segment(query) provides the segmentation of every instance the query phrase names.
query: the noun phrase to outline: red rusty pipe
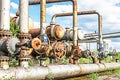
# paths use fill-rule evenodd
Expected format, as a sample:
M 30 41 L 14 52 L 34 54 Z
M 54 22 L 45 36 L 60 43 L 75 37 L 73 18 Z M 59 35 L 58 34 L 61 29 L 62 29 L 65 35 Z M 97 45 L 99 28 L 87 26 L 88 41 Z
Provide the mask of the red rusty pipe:
M 30 35 L 31 33 L 32 38 L 33 38 L 37 37 L 40 33 L 40 28 L 37 28 L 29 30 Z
M 63 2 L 67 2 L 72 0 L 46 0 L 46 3 L 50 3 Z M 33 0 L 35 1 L 31 1 L 30 0 L 29 5 L 36 5 L 41 4 L 40 0 Z
M 78 29 L 77 24 L 77 1 L 75 0 L 46 0 L 46 3 L 52 3 L 59 2 L 63 2 L 72 1 L 73 5 L 73 45 L 75 46 L 79 45 L 77 43 L 77 27 Z M 39 1 L 35 1 L 29 2 L 29 5 L 40 4 L 42 2 L 40 0 Z

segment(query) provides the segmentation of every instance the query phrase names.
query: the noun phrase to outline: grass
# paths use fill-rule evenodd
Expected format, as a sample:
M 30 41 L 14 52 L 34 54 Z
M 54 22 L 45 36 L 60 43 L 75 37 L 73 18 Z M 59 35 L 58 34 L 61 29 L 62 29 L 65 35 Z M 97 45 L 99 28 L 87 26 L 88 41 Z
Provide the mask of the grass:
M 94 72 L 96 73 L 91 73 L 89 76 L 88 74 L 89 80 L 98 80 L 99 75 L 97 74 L 99 73 Z
M 80 58 L 79 61 L 79 63 L 91 63 L 92 62 L 92 58 Z
M 13 36 L 17 36 L 17 34 L 19 33 L 19 29 L 20 30 L 18 26 L 17 25 L 15 30 L 14 26 L 16 25 L 12 22 L 10 22 L 10 29 L 13 35 Z
M 46 80 L 54 80 L 54 74 L 53 73 L 49 73 L 46 77 Z
M 120 74 L 120 68 L 118 68 L 114 70 L 115 75 L 116 74 Z

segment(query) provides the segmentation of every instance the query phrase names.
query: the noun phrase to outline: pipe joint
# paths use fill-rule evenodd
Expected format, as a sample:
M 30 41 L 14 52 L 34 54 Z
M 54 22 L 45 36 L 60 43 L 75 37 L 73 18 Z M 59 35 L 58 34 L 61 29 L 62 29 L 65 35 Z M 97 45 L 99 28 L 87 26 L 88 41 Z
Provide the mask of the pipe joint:
M 9 57 L 5 56 L 0 56 L 0 67 L 6 70 L 7 69 L 9 68 Z

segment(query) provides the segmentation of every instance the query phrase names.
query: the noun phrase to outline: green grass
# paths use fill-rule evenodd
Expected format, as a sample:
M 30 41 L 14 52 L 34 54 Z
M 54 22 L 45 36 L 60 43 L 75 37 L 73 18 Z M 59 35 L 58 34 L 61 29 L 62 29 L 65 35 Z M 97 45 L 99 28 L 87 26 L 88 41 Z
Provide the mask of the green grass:
M 88 63 L 92 62 L 92 58 L 80 58 L 79 61 L 79 63 Z
M 15 26 L 13 22 L 10 22 L 10 29 L 13 35 L 13 36 L 17 36 L 17 35 L 19 32 L 19 27 L 17 25 L 15 30 L 14 26 Z
M 49 73 L 46 77 L 46 80 L 54 80 L 54 74 L 53 73 Z
M 99 73 L 91 73 L 89 76 L 88 74 L 89 80 L 98 80 L 99 75 L 97 74 Z
M 116 74 L 120 74 L 120 68 L 118 68 L 114 70 L 115 75 Z

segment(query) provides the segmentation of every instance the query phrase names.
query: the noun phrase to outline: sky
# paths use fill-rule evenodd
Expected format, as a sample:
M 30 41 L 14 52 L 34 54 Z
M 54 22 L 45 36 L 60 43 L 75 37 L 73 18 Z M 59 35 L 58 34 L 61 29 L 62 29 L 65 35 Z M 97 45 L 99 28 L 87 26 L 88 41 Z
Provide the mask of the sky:
M 120 31 L 120 0 L 77 0 L 77 4 L 78 4 L 77 8 L 78 12 L 83 11 L 95 10 L 101 14 L 102 15 L 102 19 L 103 33 L 116 32 Z M 64 2 L 60 3 L 55 3 L 47 4 L 46 7 L 46 24 L 49 25 L 52 16 L 57 13 L 61 13 L 72 12 L 72 3 L 70 2 Z M 97 15 L 79 15 L 78 18 L 78 27 L 82 29 L 85 33 L 92 33 L 98 30 Z M 29 16 L 34 22 L 34 28 L 40 27 L 40 5 L 31 5 L 33 6 L 29 6 Z M 72 19 L 71 15 L 70 17 L 60 17 L 56 18 L 56 23 L 64 27 L 68 27 L 72 28 L 73 26 Z M 10 6 L 11 10 L 10 16 L 15 16 L 16 11 L 17 12 L 19 5 L 19 0 L 11 0 Z M 120 38 L 117 38 L 113 39 L 107 39 L 107 40 L 112 48 L 114 48 L 120 51 L 120 46 L 119 48 L 120 42 Z M 91 48 L 94 49 L 96 45 L 96 43 L 92 43 L 91 44 Z M 80 45 L 84 47 L 82 48 L 86 48 L 84 43 Z M 93 46 L 92 44 L 93 44 L 95 45 Z

